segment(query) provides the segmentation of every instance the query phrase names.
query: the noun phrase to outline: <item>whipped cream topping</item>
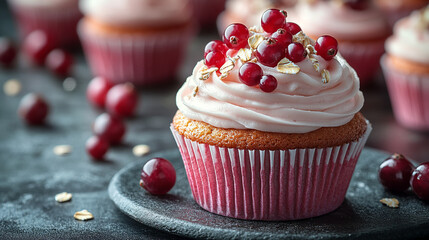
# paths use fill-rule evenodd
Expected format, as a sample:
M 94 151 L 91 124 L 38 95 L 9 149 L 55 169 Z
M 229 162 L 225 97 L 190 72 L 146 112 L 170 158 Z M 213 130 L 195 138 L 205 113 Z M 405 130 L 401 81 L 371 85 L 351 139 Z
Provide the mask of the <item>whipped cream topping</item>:
M 188 118 L 205 122 L 218 128 L 253 129 L 268 132 L 291 133 L 306 133 L 322 127 L 334 127 L 343 125 L 350 121 L 363 105 L 364 100 L 362 93 L 359 89 L 359 81 L 355 72 L 345 61 L 342 57 L 336 56 L 332 61 L 326 61 L 318 56 L 314 57 L 319 61 L 321 69 L 327 69 L 330 73 L 330 82 L 322 83 L 320 73 L 316 72 L 311 62 L 308 58 L 296 64 L 300 67 L 300 72 L 296 75 L 280 73 L 276 69 L 259 64 L 266 75 L 273 75 L 278 81 L 277 89 L 269 93 L 264 92 L 257 86 L 250 87 L 244 84 L 239 80 L 238 73 L 239 69 L 242 64 L 238 59 L 236 65 L 225 79 L 220 79 L 215 72 L 204 82 L 198 78 L 198 70 L 204 66 L 203 61 L 199 62 L 194 69 L 192 74 L 177 93 L 176 103 L 180 111 Z M 195 97 L 193 93 L 196 86 L 198 86 L 198 91 Z
M 296 6 L 294 13 L 295 20 L 299 23 L 304 32 L 312 36 L 321 36 L 326 34 L 334 36 L 340 41 L 349 41 L 384 38 L 389 35 L 389 28 L 386 21 L 383 16 L 377 8 L 371 5 L 368 9 L 359 11 L 350 8 L 338 3 L 337 1 L 320 1 L 310 4 L 302 0 L 301 3 Z
M 192 8 L 191 3 L 187 0 L 108 0 L 80 0 L 80 8 L 84 14 L 100 22 L 114 26 L 137 27 L 158 27 L 173 26 L 183 24 L 189 21 L 192 16 Z
M 394 28 L 394 33 L 386 42 L 385 47 L 387 53 L 412 61 L 424 64 L 429 64 L 429 5 L 424 12 L 423 10 L 413 12 L 409 17 L 404 18 L 397 22 Z
M 61 7 L 75 7 L 77 8 L 79 0 L 8 0 L 10 4 L 26 7 L 46 8 Z

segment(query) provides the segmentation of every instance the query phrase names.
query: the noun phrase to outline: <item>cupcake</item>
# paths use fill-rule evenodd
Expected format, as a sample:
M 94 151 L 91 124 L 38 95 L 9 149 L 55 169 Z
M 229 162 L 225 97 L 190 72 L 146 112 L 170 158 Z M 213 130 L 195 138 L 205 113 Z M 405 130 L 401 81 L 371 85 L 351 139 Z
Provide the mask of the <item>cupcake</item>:
M 99 76 L 107 78 L 114 83 L 131 82 L 139 86 L 161 84 L 173 80 L 183 59 L 187 46 L 194 31 L 194 25 L 192 21 L 192 4 L 186 0 L 111 0 L 108 4 L 103 0 L 81 0 L 80 7 L 85 16 L 78 25 L 78 32 L 84 47 L 84 51 L 93 74 Z
M 192 0 L 194 8 L 194 15 L 199 24 L 202 28 L 206 27 L 210 27 L 214 25 L 215 25 L 217 17 L 225 8 L 225 4 L 226 0 Z
M 206 47 L 204 60 L 197 63 L 192 73 L 177 93 L 176 102 L 178 108 L 171 125 L 171 130 L 179 148 L 183 160 L 193 197 L 200 206 L 209 212 L 234 218 L 265 221 L 303 219 L 328 213 L 339 207 L 343 201 L 357 161 L 372 128 L 360 112 L 364 101 L 356 73 L 341 56 L 335 56 L 337 48 L 333 37 L 323 37 L 322 44 L 316 45 L 302 31 L 293 36 L 284 30 L 285 18 L 278 9 L 265 11 L 281 21 L 264 21 L 263 28 L 257 27 L 247 28 L 241 24 L 234 24 L 226 28 L 224 42 L 216 41 L 209 42 Z
M 414 12 L 408 17 L 401 19 L 395 24 L 393 36 L 389 37 L 386 43 L 386 53 L 381 60 L 382 67 L 387 85 L 393 110 L 396 120 L 404 126 L 412 129 L 421 130 L 429 130 L 429 6 L 424 9 Z
M 339 50 L 341 54 L 356 71 L 361 81 L 361 85 L 365 86 L 369 84 L 374 75 L 379 69 L 379 62 L 380 58 L 384 52 L 384 42 L 390 33 L 388 25 L 380 11 L 369 1 L 357 1 L 353 4 L 349 1 L 321 1 L 316 0 L 314 1 L 305 1 L 297 5 L 296 10 L 296 16 L 302 28 L 310 37 L 314 38 L 322 34 L 328 34 L 337 38 L 340 44 Z
M 375 2 L 376 4 L 382 11 L 385 15 L 388 21 L 390 26 L 393 27 L 394 23 L 398 20 L 409 15 L 413 10 L 416 10 L 421 8 L 428 4 L 429 4 L 429 0 L 376 0 Z
M 8 0 L 9 4 L 17 22 L 21 37 L 24 38 L 30 33 L 36 30 L 43 30 L 52 42 L 55 47 L 73 47 L 78 45 L 79 41 L 76 29 L 77 24 L 82 15 L 79 10 L 78 3 L 79 0 Z
M 247 26 L 255 26 L 260 24 L 260 17 L 263 12 L 268 9 L 273 8 L 283 9 L 287 10 L 294 6 L 297 0 L 279 0 L 275 1 L 265 0 L 227 0 L 225 11 L 219 15 L 217 22 L 218 29 L 219 33 L 223 33 L 224 29 L 229 25 L 233 23 L 242 23 Z

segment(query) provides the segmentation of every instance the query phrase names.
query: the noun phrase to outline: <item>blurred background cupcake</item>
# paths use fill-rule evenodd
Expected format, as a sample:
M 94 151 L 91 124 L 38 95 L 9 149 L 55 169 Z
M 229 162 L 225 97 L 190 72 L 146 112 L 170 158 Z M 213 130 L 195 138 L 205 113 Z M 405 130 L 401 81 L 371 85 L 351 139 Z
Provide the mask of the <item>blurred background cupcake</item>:
M 429 5 L 424 9 L 413 12 L 410 16 L 400 20 L 395 24 L 394 33 L 386 42 L 386 52 L 381 61 L 394 113 L 397 121 L 403 125 L 412 129 L 423 130 L 429 130 Z
M 388 25 L 378 8 L 375 7 L 371 1 L 367 0 L 354 1 L 340 0 L 320 1 L 322 0 L 310 0 L 308 1 L 301 1 L 295 8 L 295 16 L 304 32 L 315 40 L 317 36 L 326 34 L 334 36 L 339 41 L 339 52 L 357 72 L 362 86 L 368 85 L 376 72 L 379 70 L 379 60 L 384 51 L 384 42 L 390 32 Z
M 207 27 L 211 27 L 215 26 L 217 17 L 225 8 L 225 4 L 226 0 L 192 0 L 192 1 L 194 8 L 194 15 L 197 21 L 201 28 Z
M 146 85 L 161 84 L 174 78 L 183 59 L 186 48 L 194 31 L 193 12 L 191 1 L 185 0 L 111 0 L 107 3 L 103 0 L 80 0 L 80 7 L 84 16 L 77 29 L 83 45 L 85 54 L 94 75 L 105 77 L 114 83 L 131 82 L 137 85 Z
M 79 9 L 78 4 L 79 0 L 8 0 L 10 6 L 14 14 L 20 32 L 21 38 L 25 38 L 27 35 L 36 30 L 43 30 L 52 42 L 54 47 L 73 47 L 78 45 L 79 41 L 76 29 L 77 24 L 82 15 Z
M 242 23 L 248 27 L 255 26 L 260 24 L 260 17 L 264 11 L 271 8 L 275 8 L 284 10 L 288 10 L 296 4 L 297 0 L 232 0 L 228 0 L 226 3 L 225 11 L 219 15 L 217 22 L 218 29 L 219 33 L 223 33 L 224 29 L 229 25 L 233 23 Z
M 375 2 L 385 15 L 388 21 L 390 26 L 393 27 L 394 23 L 401 18 L 407 16 L 414 10 L 419 9 L 423 7 L 428 4 L 429 4 L 429 0 L 376 0 Z

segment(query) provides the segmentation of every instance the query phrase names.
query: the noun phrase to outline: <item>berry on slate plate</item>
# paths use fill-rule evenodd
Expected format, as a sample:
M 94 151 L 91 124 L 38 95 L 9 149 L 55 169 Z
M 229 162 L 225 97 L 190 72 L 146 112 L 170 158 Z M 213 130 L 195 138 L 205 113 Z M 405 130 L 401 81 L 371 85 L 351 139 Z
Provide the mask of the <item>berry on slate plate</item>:
M 413 171 L 410 182 L 412 189 L 417 196 L 421 199 L 427 201 L 429 201 L 429 162 L 427 162 L 420 165 Z
M 176 173 L 174 168 L 172 164 L 167 160 L 163 158 L 153 158 L 148 161 L 142 168 L 141 175 L 140 186 L 146 190 L 153 195 L 162 195 L 168 193 L 174 185 L 176 181 Z
M 396 192 L 400 192 L 404 191 L 408 189 L 410 185 L 410 178 L 413 170 L 413 166 L 403 155 L 399 154 L 394 154 L 388 158 L 380 165 L 379 170 L 379 179 L 382 185 L 387 189 Z

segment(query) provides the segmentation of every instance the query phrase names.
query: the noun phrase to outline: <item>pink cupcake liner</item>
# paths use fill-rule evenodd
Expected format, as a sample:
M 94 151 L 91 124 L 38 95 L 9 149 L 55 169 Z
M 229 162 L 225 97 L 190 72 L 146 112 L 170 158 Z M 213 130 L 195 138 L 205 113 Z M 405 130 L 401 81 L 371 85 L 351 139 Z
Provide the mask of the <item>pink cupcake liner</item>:
M 408 73 L 404 73 L 390 66 L 387 61 L 387 56 L 385 55 L 381 60 L 381 64 L 384 74 L 394 114 L 397 121 L 404 126 L 416 130 L 429 130 L 429 74 L 423 75 Z
M 175 30 L 167 31 L 157 34 L 144 35 L 132 34 L 117 34 L 103 35 L 95 33 L 87 29 L 83 20 L 78 24 L 78 32 L 82 42 L 87 60 L 94 75 L 105 77 L 114 83 L 130 82 L 141 86 L 146 85 L 161 84 L 173 80 L 183 59 L 186 48 L 194 31 L 193 25 L 189 25 L 185 30 L 182 28 Z
M 275 150 L 256 150 L 229 148 L 225 148 L 193 141 L 181 135 L 171 125 L 171 130 L 181 153 L 189 182 L 194 199 L 201 207 L 210 212 L 225 216 L 242 219 L 271 221 L 278 220 L 294 220 L 318 216 L 331 212 L 340 206 L 344 199 L 357 161 L 372 128 L 368 122 L 366 133 L 357 141 L 334 147 L 322 148 Z
M 225 9 L 225 4 L 226 0 L 192 0 L 193 4 L 194 14 L 199 23 L 199 25 L 203 26 L 207 26 L 215 24 L 217 16 Z
M 74 47 L 79 45 L 79 40 L 76 28 L 78 23 L 82 16 L 81 12 L 79 11 L 77 1 L 75 8 L 48 9 L 28 8 L 13 4 L 13 1 L 9 1 L 13 13 L 17 22 L 21 38 L 25 38 L 27 35 L 36 30 L 43 30 L 48 36 L 52 43 L 56 47 Z
M 356 72 L 360 79 L 361 86 L 366 86 L 370 83 L 373 78 L 374 74 L 379 70 L 380 66 L 380 58 L 384 52 L 384 39 L 378 41 L 358 43 L 359 42 L 339 42 L 339 52 L 346 60 L 350 65 Z

